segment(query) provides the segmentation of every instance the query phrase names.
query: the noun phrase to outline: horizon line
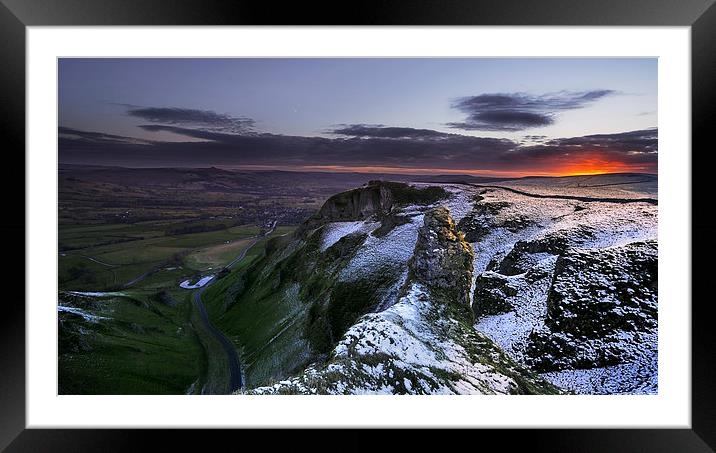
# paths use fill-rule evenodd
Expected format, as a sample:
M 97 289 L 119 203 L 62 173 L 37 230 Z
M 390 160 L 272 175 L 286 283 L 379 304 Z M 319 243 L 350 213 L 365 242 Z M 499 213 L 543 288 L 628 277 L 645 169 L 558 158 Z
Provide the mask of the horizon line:
M 511 172 L 505 172 L 490 170 L 479 170 L 429 169 L 394 167 L 356 167 L 334 166 L 306 166 L 296 167 L 261 165 L 169 165 L 143 166 L 96 164 L 86 164 L 70 162 L 58 162 L 58 170 L 61 165 L 84 167 L 116 168 L 127 169 L 209 169 L 213 168 L 228 171 L 267 172 L 271 171 L 304 173 L 345 174 L 359 174 L 393 175 L 410 176 L 460 176 L 493 178 L 497 179 L 504 178 L 520 179 L 524 178 L 563 177 L 635 174 L 658 176 L 658 174 L 646 171 L 587 172 L 563 173 L 550 173 L 546 172 L 532 173 L 515 171 Z

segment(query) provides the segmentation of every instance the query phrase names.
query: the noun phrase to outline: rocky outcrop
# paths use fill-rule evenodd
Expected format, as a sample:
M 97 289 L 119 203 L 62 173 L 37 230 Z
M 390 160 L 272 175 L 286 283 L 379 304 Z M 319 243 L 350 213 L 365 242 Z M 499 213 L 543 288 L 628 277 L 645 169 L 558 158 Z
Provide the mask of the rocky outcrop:
M 656 337 L 657 319 L 657 247 L 655 242 L 642 242 L 608 249 L 584 251 L 574 250 L 559 258 L 556 264 L 554 279 L 548 295 L 548 311 L 544 329 L 533 333 L 530 337 L 527 349 L 528 363 L 539 371 L 551 371 L 570 368 L 584 369 L 614 365 L 634 360 L 645 351 L 646 337 Z
M 531 256 L 540 253 L 547 253 L 555 255 L 562 255 L 569 247 L 568 242 L 565 238 L 557 236 L 558 237 L 546 237 L 531 241 L 518 241 L 511 250 L 496 267 L 496 271 L 504 275 L 515 275 L 523 273 L 529 270 L 533 265 L 534 258 Z
M 309 228 L 314 228 L 328 222 L 361 220 L 375 214 L 387 213 L 391 211 L 394 204 L 393 195 L 388 184 L 380 181 L 371 181 L 368 185 L 334 195 L 327 200 L 316 214 L 309 219 L 307 223 Z
M 471 243 L 479 241 L 493 229 L 494 225 L 494 217 L 503 209 L 509 206 L 509 203 L 503 202 L 482 202 L 482 197 L 478 196 L 477 202 L 474 206 L 473 210 L 460 221 L 458 226 L 460 230 L 464 232 L 466 240 Z
M 656 244 L 652 242 L 634 243 L 624 247 L 594 251 L 577 251 L 559 258 L 555 267 L 555 278 L 548 297 L 548 325 L 579 337 L 592 338 L 608 334 L 616 329 L 632 331 L 655 327 L 657 316 L 656 294 L 657 288 L 657 253 Z
M 332 338 L 339 340 L 325 362 L 314 363 L 298 375 L 271 385 L 253 389 L 250 393 L 263 394 L 547 394 L 559 393 L 558 389 L 519 365 L 496 346 L 491 340 L 474 329 L 474 320 L 469 305 L 469 293 L 473 268 L 473 250 L 458 231 L 448 208 L 429 208 L 424 212 L 423 224 L 418 230 L 412 258 L 408 262 L 407 276 L 396 302 L 385 309 L 371 311 L 357 318 L 350 316 L 342 326 L 351 325 L 347 330 L 332 331 Z M 315 311 L 310 318 L 335 320 L 357 305 L 362 306 L 376 294 L 373 280 L 363 279 L 358 284 L 339 281 L 333 284 L 331 300 L 335 302 L 324 313 Z
M 379 217 L 380 222 L 380 226 L 371 232 L 372 235 L 376 237 L 383 237 L 392 231 L 395 227 L 406 224 L 410 222 L 410 217 L 393 214 L 387 214 Z
M 464 306 L 469 306 L 470 302 L 469 294 L 473 269 L 473 249 L 465 240 L 463 235 L 457 231 L 456 226 L 448 210 L 443 207 L 438 207 L 425 213 L 424 224 L 419 230 L 413 257 L 409 263 L 409 267 L 414 279 L 428 288 L 437 290 L 448 295 L 450 299 Z
M 396 219 L 392 214 L 396 207 L 411 205 L 429 205 L 445 198 L 450 195 L 441 187 L 432 186 L 421 188 L 398 182 L 374 180 L 364 186 L 334 195 L 327 200 L 317 213 L 310 218 L 296 231 L 301 238 L 314 229 L 329 222 L 338 222 L 364 220 L 373 216 L 382 221 L 386 220 L 390 222 Z M 395 226 L 389 224 L 378 234 L 385 234 Z
M 471 243 L 478 242 L 490 232 L 492 228 L 490 220 L 483 217 L 477 216 L 471 213 L 461 219 L 458 226 L 460 231 L 464 233 L 466 241 Z
M 535 265 L 535 259 L 534 255 L 544 253 L 555 255 L 562 255 L 571 248 L 578 245 L 586 239 L 594 236 L 592 231 L 588 227 L 580 226 L 568 234 L 563 233 L 547 235 L 538 239 L 530 241 L 518 241 L 511 250 L 499 263 L 495 262 L 491 262 L 488 268 L 504 275 L 516 275 L 526 272 Z
M 511 207 L 511 203 L 500 201 L 482 201 L 484 197 L 478 196 L 475 204 L 471 212 L 460 220 L 458 226 L 460 230 L 464 232 L 466 240 L 471 243 L 479 242 L 488 234 L 499 228 L 503 228 L 513 233 L 518 232 L 534 224 L 526 215 L 511 213 L 505 213 L 505 208 Z
M 508 299 L 517 295 L 517 289 L 510 285 L 508 279 L 502 275 L 491 272 L 487 272 L 477 277 L 475 290 L 473 298 L 473 311 L 476 318 L 488 315 L 494 315 L 504 313 L 511 311 L 514 308 Z

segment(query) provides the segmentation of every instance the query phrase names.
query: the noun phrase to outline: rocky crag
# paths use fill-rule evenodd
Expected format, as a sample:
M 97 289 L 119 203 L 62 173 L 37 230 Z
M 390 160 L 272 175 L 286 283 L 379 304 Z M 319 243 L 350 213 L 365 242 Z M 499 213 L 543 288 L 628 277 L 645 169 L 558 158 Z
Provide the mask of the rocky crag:
M 509 191 L 448 184 L 434 186 L 372 181 L 368 185 L 330 197 L 319 211 L 292 234 L 269 242 L 264 256 L 247 269 L 228 275 L 221 305 L 215 302 L 212 317 L 241 349 L 248 393 L 499 393 L 655 393 L 657 380 L 657 285 L 656 206 L 639 202 L 619 204 L 545 198 L 537 199 Z
M 408 263 L 408 275 L 395 304 L 384 310 L 367 314 L 348 330 L 338 343 L 325 363 L 311 365 L 301 374 L 272 385 L 254 389 L 251 393 L 339 393 L 410 393 L 423 394 L 446 393 L 512 394 L 519 393 L 557 393 L 557 389 L 516 363 L 498 349 L 488 338 L 474 330 L 469 294 L 472 277 L 473 250 L 458 231 L 448 210 L 442 206 L 424 212 L 412 256 Z

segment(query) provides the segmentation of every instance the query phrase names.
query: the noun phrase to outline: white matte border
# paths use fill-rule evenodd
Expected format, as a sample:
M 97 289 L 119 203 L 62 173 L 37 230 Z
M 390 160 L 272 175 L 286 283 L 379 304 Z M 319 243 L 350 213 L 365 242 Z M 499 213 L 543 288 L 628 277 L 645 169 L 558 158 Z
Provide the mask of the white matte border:
M 690 27 L 27 27 L 27 149 L 26 200 L 27 204 L 26 315 L 27 427 L 160 427 L 319 426 L 336 427 L 359 426 L 384 427 L 430 426 L 529 427 L 690 427 L 691 365 L 690 330 L 691 303 L 690 142 Z M 57 287 L 57 232 L 57 57 L 261 57 L 265 56 L 478 57 L 659 57 L 659 122 L 659 394 L 650 396 L 141 396 L 57 396 Z

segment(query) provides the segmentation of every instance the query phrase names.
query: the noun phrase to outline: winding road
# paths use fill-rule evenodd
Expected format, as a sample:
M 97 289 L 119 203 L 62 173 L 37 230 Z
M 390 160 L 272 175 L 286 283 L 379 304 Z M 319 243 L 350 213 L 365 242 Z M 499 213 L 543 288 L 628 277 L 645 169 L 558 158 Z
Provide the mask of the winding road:
M 207 331 L 221 344 L 222 348 L 226 354 L 228 362 L 229 386 L 229 394 L 238 390 L 243 386 L 243 382 L 239 357 L 233 343 L 218 329 L 213 325 L 209 319 L 207 311 L 202 299 L 203 292 L 218 279 L 214 275 L 205 285 L 197 290 L 193 295 L 193 302 L 199 313 L 202 322 Z M 233 260 L 225 267 L 229 269 L 242 260 L 253 246 L 261 239 L 266 237 L 272 233 L 275 229 L 277 222 L 274 221 L 270 229 L 261 236 L 257 236 L 253 242 L 247 247 Z
M 229 372 L 229 393 L 233 393 L 242 387 L 241 369 L 238 354 L 232 342 L 219 330 L 210 322 L 206 309 L 201 297 L 203 293 L 216 279 L 213 276 L 212 279 L 204 286 L 196 291 L 193 296 L 194 304 L 198 310 L 202 322 L 207 330 L 221 345 L 227 356 Z

